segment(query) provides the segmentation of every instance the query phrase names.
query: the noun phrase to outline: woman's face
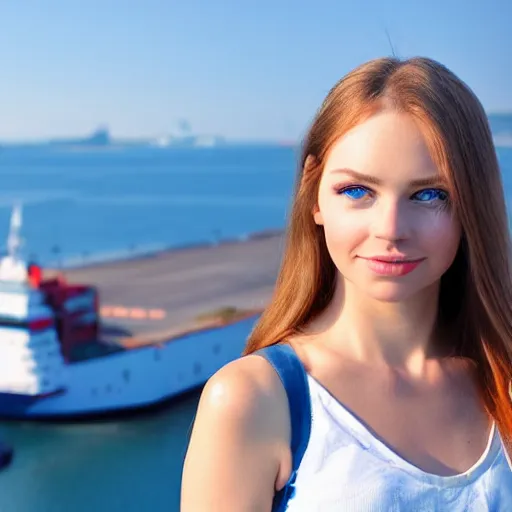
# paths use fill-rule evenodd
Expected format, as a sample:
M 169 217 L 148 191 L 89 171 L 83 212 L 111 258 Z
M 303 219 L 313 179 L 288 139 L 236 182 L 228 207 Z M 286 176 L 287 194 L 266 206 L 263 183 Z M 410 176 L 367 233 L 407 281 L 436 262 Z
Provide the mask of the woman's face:
M 387 110 L 375 115 L 348 132 L 335 143 L 325 163 L 319 189 L 317 208 L 314 213 L 315 223 L 323 225 L 328 250 L 341 275 L 355 288 L 381 301 L 402 301 L 436 284 L 453 262 L 460 242 L 461 230 L 458 220 L 452 210 L 446 186 L 430 156 L 427 146 L 419 127 L 410 115 Z

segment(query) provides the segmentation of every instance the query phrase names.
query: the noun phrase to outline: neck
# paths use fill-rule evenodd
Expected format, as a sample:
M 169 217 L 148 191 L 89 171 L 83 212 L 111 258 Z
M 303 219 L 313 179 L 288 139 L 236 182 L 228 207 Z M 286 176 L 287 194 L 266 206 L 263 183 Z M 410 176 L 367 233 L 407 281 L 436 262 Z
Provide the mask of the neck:
M 354 359 L 374 365 L 384 365 L 398 369 L 403 369 L 412 374 L 420 374 L 424 371 L 427 358 L 431 356 L 437 315 L 439 286 L 435 285 L 402 302 L 384 302 L 375 300 L 354 289 L 350 283 L 343 283 L 337 289 L 333 299 L 329 306 L 311 326 L 314 333 L 320 333 L 331 346 L 341 353 Z

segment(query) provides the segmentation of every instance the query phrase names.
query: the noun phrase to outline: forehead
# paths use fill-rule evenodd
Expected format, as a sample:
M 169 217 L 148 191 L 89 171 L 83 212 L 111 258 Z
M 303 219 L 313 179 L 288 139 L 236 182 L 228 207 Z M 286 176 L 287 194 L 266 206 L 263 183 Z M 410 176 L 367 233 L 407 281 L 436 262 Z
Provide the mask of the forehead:
M 393 111 L 383 111 L 371 117 L 350 130 L 335 142 L 327 158 L 324 169 L 325 174 L 337 169 L 346 168 L 372 175 L 381 179 L 405 179 L 409 180 L 430 177 L 439 173 L 431 157 L 427 144 L 419 126 L 411 116 Z

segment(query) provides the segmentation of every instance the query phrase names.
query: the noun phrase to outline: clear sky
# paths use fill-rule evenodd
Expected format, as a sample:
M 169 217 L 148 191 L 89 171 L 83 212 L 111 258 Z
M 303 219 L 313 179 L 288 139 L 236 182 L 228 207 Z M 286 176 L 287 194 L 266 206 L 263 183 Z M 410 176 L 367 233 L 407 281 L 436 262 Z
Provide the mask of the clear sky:
M 398 56 L 426 55 L 445 63 L 473 88 L 488 111 L 512 110 L 512 2 L 508 0 L 349 0 L 1 0 L 0 5 L 0 139 L 6 140 L 85 135 L 102 123 L 108 126 L 114 136 L 157 136 L 173 131 L 181 119 L 189 122 L 194 132 L 221 134 L 231 138 L 295 138 L 301 135 L 329 88 L 346 72 L 366 60 L 391 53 L 385 30 L 389 32 Z

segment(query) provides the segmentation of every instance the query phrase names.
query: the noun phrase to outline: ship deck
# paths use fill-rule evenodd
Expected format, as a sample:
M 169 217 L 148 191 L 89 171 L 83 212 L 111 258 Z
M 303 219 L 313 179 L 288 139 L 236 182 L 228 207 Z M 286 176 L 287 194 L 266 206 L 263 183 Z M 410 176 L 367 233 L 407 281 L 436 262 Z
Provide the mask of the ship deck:
M 222 308 L 235 308 L 242 311 L 253 312 L 263 309 L 271 296 L 280 262 L 283 240 L 283 233 L 265 233 L 240 241 L 229 241 L 214 245 L 208 245 L 158 252 L 148 256 L 80 267 L 61 271 L 69 282 L 94 285 L 99 289 L 102 321 L 102 339 L 116 343 L 126 348 L 162 341 L 198 328 L 209 323 L 199 318 Z

